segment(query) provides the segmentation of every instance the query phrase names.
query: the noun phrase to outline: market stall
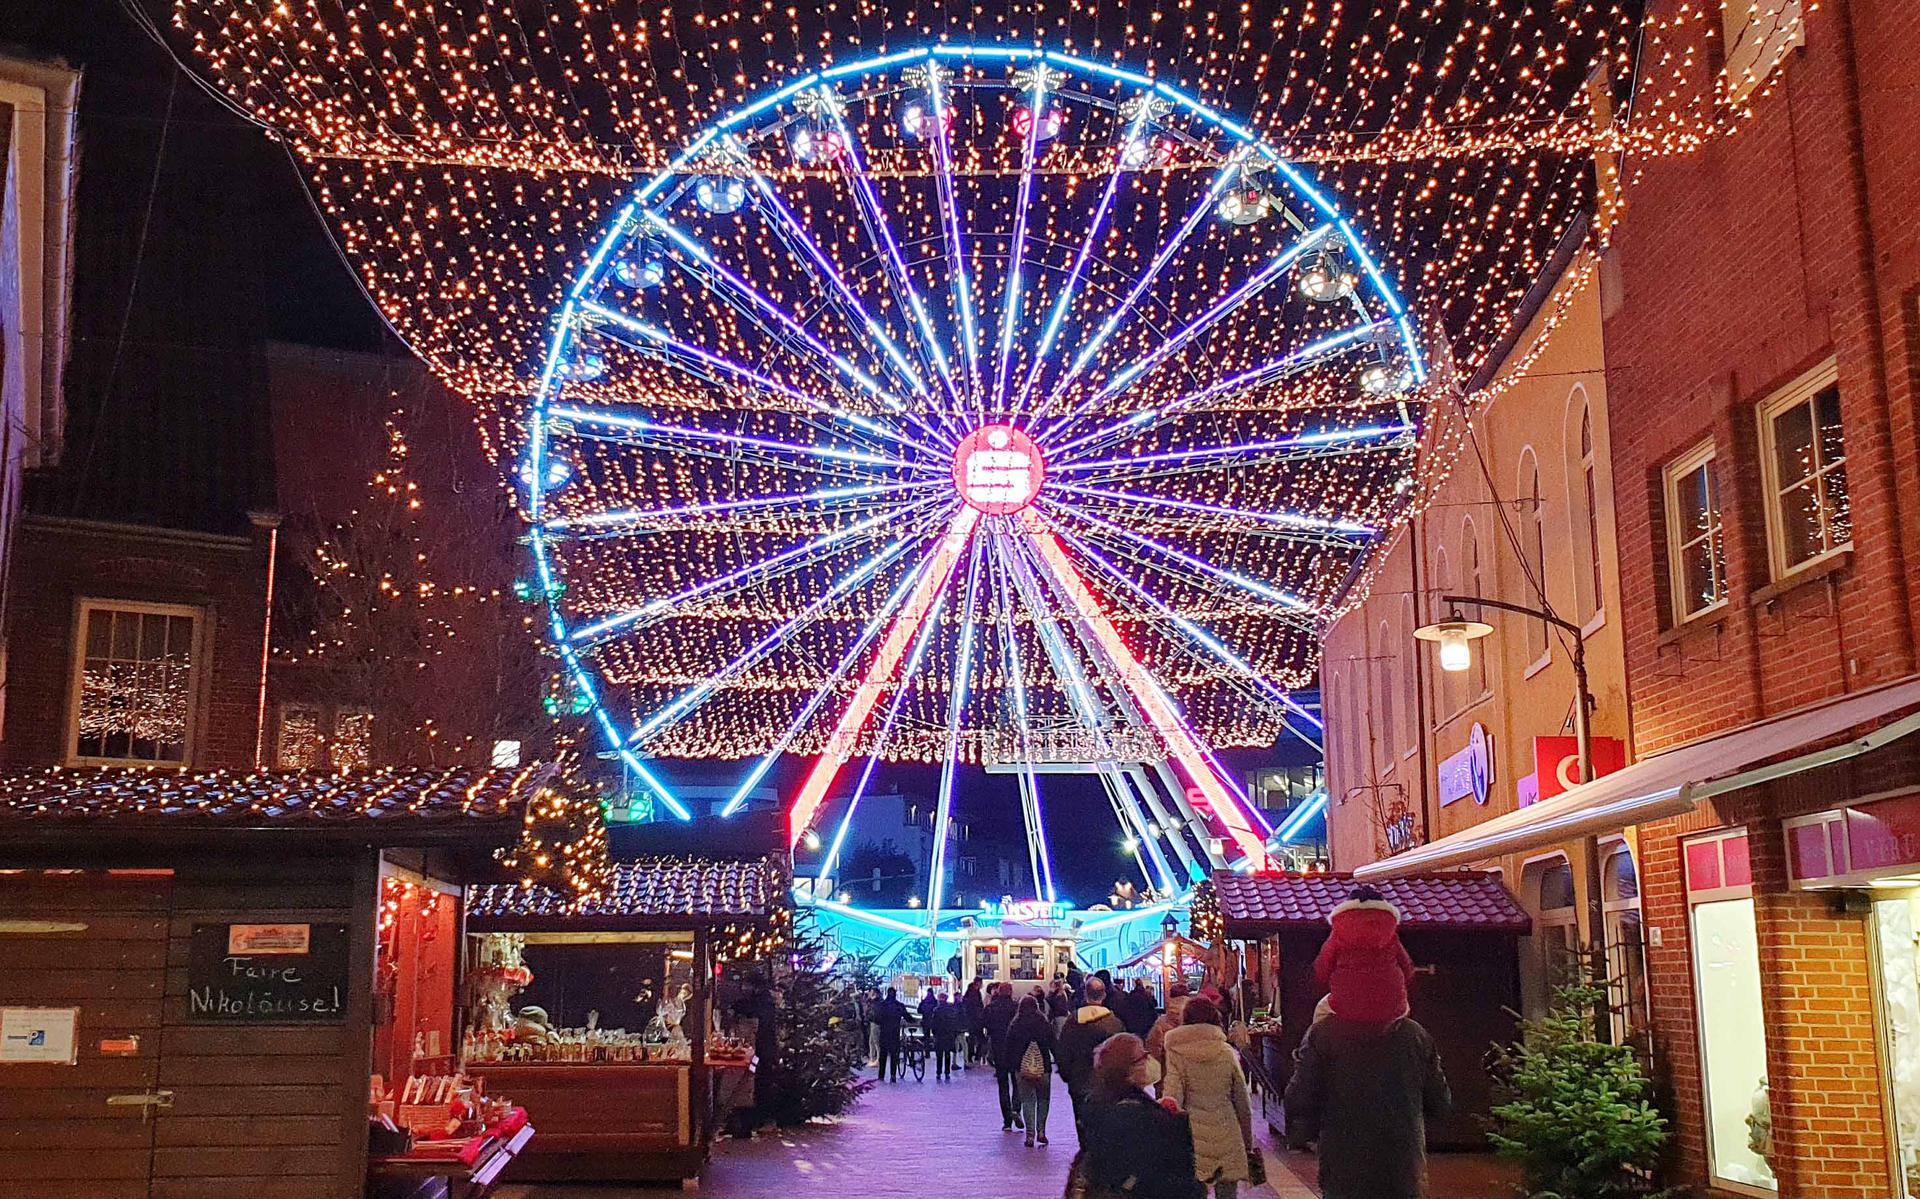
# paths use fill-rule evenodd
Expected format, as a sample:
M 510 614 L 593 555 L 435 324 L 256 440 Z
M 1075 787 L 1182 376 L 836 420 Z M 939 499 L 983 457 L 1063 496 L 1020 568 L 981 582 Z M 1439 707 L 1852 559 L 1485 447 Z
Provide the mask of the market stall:
M 1215 955 L 1208 947 L 1178 931 L 1178 919 L 1170 914 L 1162 923 L 1163 937 L 1120 962 L 1111 972 L 1119 980 L 1144 979 L 1154 988 L 1158 1004 L 1165 1006 L 1169 989 L 1176 982 L 1183 982 L 1191 992 L 1197 992 L 1205 982 L 1209 965 Z
M 771 920 L 780 897 L 778 874 L 771 862 L 666 858 L 617 863 L 612 884 L 601 898 L 573 908 L 551 888 L 501 884 L 470 889 L 467 896 L 465 1017 L 459 1047 L 464 1073 L 524 1106 L 538 1131 L 515 1176 L 536 1180 L 677 1181 L 699 1176 L 715 1127 L 713 1096 L 726 1075 L 745 1068 L 751 1047 L 721 1035 L 713 992 L 717 942 Z
M 988 985 L 998 982 L 1045 985 L 1052 978 L 1064 976 L 1075 963 L 1078 931 L 1068 920 L 1064 905 L 1017 902 L 991 906 L 978 917 L 966 916 L 960 921 L 960 985 L 963 989 L 977 979 Z

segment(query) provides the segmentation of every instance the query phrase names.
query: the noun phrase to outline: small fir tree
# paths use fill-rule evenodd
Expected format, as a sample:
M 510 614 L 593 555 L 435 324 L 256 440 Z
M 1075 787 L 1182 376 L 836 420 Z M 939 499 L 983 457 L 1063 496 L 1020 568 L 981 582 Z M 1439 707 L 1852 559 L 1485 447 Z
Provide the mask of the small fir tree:
M 827 943 L 808 915 L 795 920 L 787 975 L 781 988 L 784 994 L 778 1013 L 779 1057 L 768 1114 L 783 1126 L 846 1113 L 873 1084 L 860 1076 L 865 1063 L 865 1034 L 854 1016 L 855 1006 L 847 980 L 827 963 Z
M 1630 1046 L 1602 1043 L 1594 1037 L 1594 1012 L 1606 1010 L 1607 987 L 1584 959 L 1574 968 L 1574 977 L 1556 989 L 1546 1015 L 1523 1023 L 1519 1044 L 1493 1050 L 1493 1071 L 1497 1099 L 1489 1139 L 1499 1153 L 1521 1163 L 1524 1192 L 1532 1199 L 1669 1199 L 1678 1192 L 1657 1186 L 1656 1171 L 1662 1149 L 1670 1138 L 1668 1121 L 1653 1104 L 1654 1089 L 1638 1054 Z

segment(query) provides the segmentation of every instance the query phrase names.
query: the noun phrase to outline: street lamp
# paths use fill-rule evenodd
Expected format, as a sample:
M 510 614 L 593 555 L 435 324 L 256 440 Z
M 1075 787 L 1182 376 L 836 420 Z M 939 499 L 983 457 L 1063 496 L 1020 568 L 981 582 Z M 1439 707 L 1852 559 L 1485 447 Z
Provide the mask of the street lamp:
M 1582 628 L 1545 608 L 1537 609 L 1478 596 L 1442 595 L 1441 602 L 1450 606 L 1447 619 L 1414 629 L 1415 638 L 1438 644 L 1441 669 L 1450 672 L 1466 671 L 1472 663 L 1472 643 L 1493 633 L 1492 625 L 1464 618 L 1462 604 L 1498 609 L 1545 622 L 1572 635 L 1571 655 L 1576 689 L 1574 724 L 1577 753 L 1577 784 L 1593 780 L 1590 716 L 1592 707 Z M 1585 838 L 1588 925 L 1596 959 L 1604 971 L 1607 967 L 1602 868 L 1597 834 Z M 1611 1039 L 1611 1012 L 1604 987 L 1595 1012 L 1595 1039 L 1604 1042 Z

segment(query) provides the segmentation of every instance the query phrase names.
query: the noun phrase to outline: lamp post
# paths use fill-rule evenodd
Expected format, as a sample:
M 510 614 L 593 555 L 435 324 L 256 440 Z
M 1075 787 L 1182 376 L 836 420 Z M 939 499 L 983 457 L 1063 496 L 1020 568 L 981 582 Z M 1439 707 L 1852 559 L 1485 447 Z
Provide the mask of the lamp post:
M 1461 604 L 1488 607 L 1546 622 L 1572 635 L 1572 661 L 1576 690 L 1574 729 L 1576 741 L 1578 784 L 1593 780 L 1590 716 L 1592 706 L 1582 628 L 1550 611 L 1477 596 L 1443 595 L 1440 600 L 1451 607 L 1447 619 L 1414 629 L 1415 638 L 1438 644 L 1440 667 L 1447 672 L 1463 672 L 1471 667 L 1472 643 L 1493 633 L 1492 625 L 1467 619 L 1461 611 Z M 1587 917 L 1593 953 L 1602 971 L 1602 997 L 1596 1005 L 1594 1017 L 1596 1041 L 1611 1041 L 1611 1009 L 1608 997 L 1605 916 L 1602 869 L 1597 834 L 1584 837 Z

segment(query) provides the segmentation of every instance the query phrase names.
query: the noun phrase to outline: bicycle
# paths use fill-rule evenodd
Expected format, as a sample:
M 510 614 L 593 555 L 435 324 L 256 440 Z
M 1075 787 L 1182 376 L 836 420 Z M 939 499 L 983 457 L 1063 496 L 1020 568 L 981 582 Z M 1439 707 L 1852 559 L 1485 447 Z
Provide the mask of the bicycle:
M 915 1075 L 916 1081 L 924 1081 L 931 1045 L 930 1037 L 926 1029 L 920 1026 L 908 1026 L 902 1030 L 901 1063 Z

